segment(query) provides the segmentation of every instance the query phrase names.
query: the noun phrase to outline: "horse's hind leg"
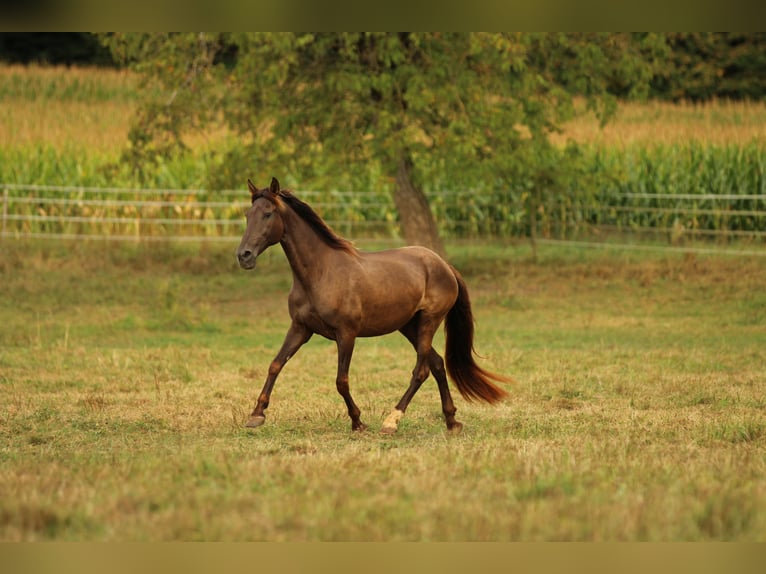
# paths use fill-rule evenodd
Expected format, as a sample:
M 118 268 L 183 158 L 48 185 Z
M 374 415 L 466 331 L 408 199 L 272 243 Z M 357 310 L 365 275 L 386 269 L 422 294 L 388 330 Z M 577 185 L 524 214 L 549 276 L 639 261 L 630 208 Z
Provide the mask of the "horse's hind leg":
M 423 383 L 428 376 L 429 372 L 429 368 L 426 354 L 418 353 L 418 357 L 415 368 L 413 369 L 412 376 L 409 387 L 394 409 L 384 421 L 381 429 L 381 433 L 392 434 L 396 432 L 398 428 L 398 424 L 405 412 L 408 405 Z
M 443 359 L 433 348 L 429 357 L 430 369 L 437 382 L 447 429 L 453 433 L 458 433 L 463 429 L 463 424 L 455 419 L 456 408 L 454 405 L 449 388 Z
M 410 402 L 428 376 L 429 372 L 434 374 L 437 381 L 443 409 L 448 429 L 454 431 L 459 431 L 463 425 L 454 419 L 456 410 L 449 391 L 443 359 L 431 346 L 434 333 L 439 322 L 429 322 L 423 323 L 421 317 L 417 316 L 400 330 L 400 331 L 411 343 L 418 353 L 418 357 L 409 387 L 393 411 L 384 421 L 381 432 L 389 434 L 397 431 L 398 424 Z

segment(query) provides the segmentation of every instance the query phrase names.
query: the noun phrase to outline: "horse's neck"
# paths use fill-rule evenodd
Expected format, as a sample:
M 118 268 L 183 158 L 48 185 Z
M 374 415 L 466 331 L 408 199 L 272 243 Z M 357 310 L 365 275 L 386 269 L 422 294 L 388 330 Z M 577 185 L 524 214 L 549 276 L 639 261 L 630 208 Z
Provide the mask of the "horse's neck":
M 324 271 L 328 266 L 333 265 L 336 257 L 339 252 L 330 246 L 301 218 L 289 208 L 286 215 L 285 232 L 281 244 L 296 279 L 302 283 L 306 289 L 310 289 L 317 284 Z

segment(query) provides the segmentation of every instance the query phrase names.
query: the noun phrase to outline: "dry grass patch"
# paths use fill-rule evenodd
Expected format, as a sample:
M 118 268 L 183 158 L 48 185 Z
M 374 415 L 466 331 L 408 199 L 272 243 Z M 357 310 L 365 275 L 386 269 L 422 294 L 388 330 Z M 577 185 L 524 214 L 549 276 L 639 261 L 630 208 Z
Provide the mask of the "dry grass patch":
M 562 144 L 571 139 L 579 143 L 587 143 L 604 146 L 635 147 L 650 147 L 658 145 L 673 145 L 697 142 L 715 145 L 747 145 L 754 141 L 766 142 L 766 104 L 760 102 L 715 100 L 707 103 L 682 102 L 678 103 L 655 101 L 643 103 L 621 102 L 616 115 L 603 129 L 592 115 L 583 115 L 565 125 L 562 133 L 552 137 L 555 142 Z
M 763 321 L 751 318 L 758 286 L 766 280 L 763 260 L 545 251 L 536 265 L 507 249 L 486 267 L 474 248 L 453 253 L 472 290 L 477 318 L 477 347 L 486 366 L 517 378 L 509 400 L 496 408 L 458 401 L 458 419 L 467 424 L 461 437 L 447 436 L 434 383 L 425 383 L 393 437 L 375 432 L 406 387 L 415 354 L 399 336 L 359 341 L 351 370 L 351 389 L 372 431 L 355 435 L 334 385 L 336 357 L 333 343 L 313 339 L 288 363 L 275 388 L 265 426 L 251 432 L 242 426 L 287 326 L 286 291 L 290 274 L 279 259 L 266 260 L 256 276 L 236 271 L 227 246 L 193 254 L 201 259 L 193 272 L 183 266 L 194 246 L 170 247 L 160 256 L 149 247 L 105 254 L 100 246 L 52 249 L 42 258 L 39 245 L 12 244 L 0 256 L 14 272 L 3 275 L 9 289 L 0 309 L 0 402 L 0 491 L 0 537 L 5 540 L 651 540 L 762 540 L 766 527 L 766 437 L 763 365 L 766 336 Z M 176 305 L 166 306 L 169 285 Z

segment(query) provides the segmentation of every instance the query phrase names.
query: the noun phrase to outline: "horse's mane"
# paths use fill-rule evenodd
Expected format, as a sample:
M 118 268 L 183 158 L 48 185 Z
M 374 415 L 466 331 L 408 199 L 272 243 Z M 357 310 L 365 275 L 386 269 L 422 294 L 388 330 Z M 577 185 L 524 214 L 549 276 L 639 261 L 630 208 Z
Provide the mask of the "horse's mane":
M 356 249 L 350 241 L 336 234 L 318 214 L 306 203 L 299 199 L 288 190 L 279 190 L 278 197 L 282 200 L 302 219 L 319 235 L 321 239 L 331 247 L 351 253 L 356 253 Z

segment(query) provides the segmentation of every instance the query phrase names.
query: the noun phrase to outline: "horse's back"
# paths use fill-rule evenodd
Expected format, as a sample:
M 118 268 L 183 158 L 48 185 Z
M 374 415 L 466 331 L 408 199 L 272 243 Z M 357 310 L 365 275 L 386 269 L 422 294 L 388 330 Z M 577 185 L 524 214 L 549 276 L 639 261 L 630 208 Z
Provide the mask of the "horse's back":
M 419 246 L 409 246 L 377 252 L 363 253 L 364 266 L 367 272 L 381 280 L 386 279 L 393 282 L 411 280 L 426 283 L 439 283 L 456 284 L 451 267 L 435 252 L 425 247 Z

